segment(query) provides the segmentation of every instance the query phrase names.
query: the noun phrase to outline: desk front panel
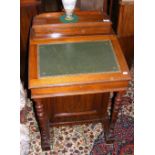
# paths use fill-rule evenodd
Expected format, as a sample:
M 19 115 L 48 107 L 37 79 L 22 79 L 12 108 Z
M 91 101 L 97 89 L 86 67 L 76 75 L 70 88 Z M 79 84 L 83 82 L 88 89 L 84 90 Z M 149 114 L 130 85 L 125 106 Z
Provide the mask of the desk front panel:
M 104 119 L 104 117 L 106 109 L 105 107 L 108 100 L 109 93 L 103 93 L 105 94 L 100 94 L 84 95 L 70 96 L 60 97 L 48 98 L 44 98 L 43 97 L 42 102 L 44 105 L 44 110 L 48 115 L 51 125 L 73 124 L 75 123 L 89 122 L 98 121 Z

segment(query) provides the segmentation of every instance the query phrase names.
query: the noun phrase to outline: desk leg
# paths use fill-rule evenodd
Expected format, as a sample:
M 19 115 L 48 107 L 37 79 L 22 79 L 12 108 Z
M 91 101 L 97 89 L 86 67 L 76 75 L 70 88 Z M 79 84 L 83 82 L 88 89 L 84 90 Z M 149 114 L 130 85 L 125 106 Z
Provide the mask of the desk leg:
M 113 130 L 118 117 L 118 113 L 122 105 L 122 98 L 125 93 L 125 91 L 119 91 L 121 92 L 117 92 L 114 102 L 114 106 L 112 112 L 110 124 L 110 128 Z
M 108 115 L 104 118 L 106 118 L 105 120 L 105 122 L 106 120 L 104 129 L 105 131 L 105 139 L 106 143 L 111 144 L 114 142 L 115 138 L 116 137 L 112 137 L 110 134 L 110 132 L 114 130 L 114 127 L 118 117 L 118 113 L 120 109 L 122 104 L 121 105 L 122 101 L 122 96 L 123 96 L 125 92 L 123 91 L 121 91 L 117 93 L 115 98 L 113 107 L 111 117 L 110 115 L 110 119 Z M 109 101 L 109 106 L 112 107 L 112 99 L 110 96 Z
M 112 141 L 114 140 L 110 139 L 110 115 L 108 113 L 108 107 L 111 107 L 112 105 L 112 95 L 113 97 L 112 93 L 110 93 L 108 102 L 107 103 L 105 107 L 106 111 L 105 110 L 104 120 L 104 124 L 103 122 L 104 126 L 104 133 L 105 137 L 104 135 L 106 143 L 110 144 L 114 142 Z
M 50 141 L 49 126 L 49 121 L 47 116 L 44 111 L 44 104 L 42 104 L 41 99 L 35 99 L 35 107 L 37 115 L 38 123 L 40 130 L 41 138 L 41 142 L 42 150 L 50 150 Z

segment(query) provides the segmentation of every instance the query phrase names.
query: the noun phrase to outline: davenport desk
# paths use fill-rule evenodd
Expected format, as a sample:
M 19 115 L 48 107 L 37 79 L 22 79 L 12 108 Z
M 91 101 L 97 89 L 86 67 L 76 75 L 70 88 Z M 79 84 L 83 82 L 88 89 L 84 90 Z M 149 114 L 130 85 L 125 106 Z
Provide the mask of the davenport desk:
M 36 16 L 33 22 L 30 38 L 29 61 L 29 88 L 31 92 L 31 98 L 34 102 L 35 110 L 39 127 L 40 127 L 42 150 L 50 150 L 50 145 L 49 128 L 54 125 L 58 125 L 97 121 L 102 121 L 107 142 L 111 140 L 108 134 L 110 129 L 113 129 L 115 123 L 117 118 L 118 111 L 121 105 L 121 98 L 125 90 L 127 89 L 130 76 L 128 68 L 118 41 L 112 30 L 109 18 L 105 15 L 99 12 L 79 12 L 81 11 L 75 13 L 79 16 L 79 20 L 77 23 L 63 24 L 58 20 L 62 13 L 47 13 Z M 109 94 L 102 97 L 105 99 L 100 103 L 96 103 L 97 98 L 91 103 L 88 97 L 80 103 L 82 96 L 92 95 L 94 94 Z M 107 111 L 108 105 L 112 106 L 112 112 L 110 118 Z M 113 102 L 110 94 L 114 93 L 115 99 L 113 104 L 108 104 Z M 66 101 L 66 97 L 71 97 L 70 102 Z M 63 102 L 56 102 L 60 97 Z M 72 96 L 76 97 L 76 102 L 74 102 Z

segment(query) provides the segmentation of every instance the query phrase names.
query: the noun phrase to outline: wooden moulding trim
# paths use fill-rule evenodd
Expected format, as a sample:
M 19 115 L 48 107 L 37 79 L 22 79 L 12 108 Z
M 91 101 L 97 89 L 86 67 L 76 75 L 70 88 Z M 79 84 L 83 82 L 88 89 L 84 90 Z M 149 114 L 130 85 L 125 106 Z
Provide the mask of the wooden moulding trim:
M 51 36 L 51 38 L 37 39 L 33 39 L 33 37 L 32 37 L 34 32 L 32 30 L 31 32 L 32 34 L 30 36 L 30 45 L 46 44 L 57 43 L 61 43 L 76 42 L 90 41 L 103 40 L 112 40 L 116 38 L 114 34 L 102 35 L 94 35 L 93 37 L 91 36 L 86 36 L 88 35 L 82 36 L 73 36 L 67 37 L 67 36 L 62 38 L 60 37 L 56 38 L 52 38 Z
M 90 18 L 94 17 L 95 18 L 100 17 L 109 18 L 106 13 L 104 13 L 100 11 L 84 11 L 80 10 L 79 12 L 78 10 L 74 12 L 77 14 L 77 15 L 82 17 L 83 18 L 85 16 L 89 17 L 88 16 L 89 13 L 89 16 L 93 16 Z M 52 18 L 56 18 L 64 14 L 64 12 L 54 12 L 50 13 L 43 13 L 35 16 L 33 21 L 33 25 L 34 24 L 39 21 L 36 21 L 40 19 Z
M 79 26 L 82 27 L 86 27 L 91 26 L 92 28 L 92 24 L 94 26 L 108 26 L 113 24 L 110 22 L 97 22 L 91 23 L 93 22 L 87 22 L 87 24 L 83 22 L 79 23 L 74 24 L 76 23 L 65 24 L 61 23 L 63 24 L 51 24 L 37 25 L 32 26 L 32 28 L 35 30 L 33 31 L 40 32 L 36 30 L 41 30 L 46 31 L 45 28 L 52 28 L 50 29 L 55 28 L 63 28 L 61 29 L 67 28 L 71 28 L 75 27 L 79 28 Z
M 50 38 L 33 39 L 32 34 L 31 36 L 30 45 L 34 45 L 32 44 L 36 45 L 43 44 L 60 43 L 66 43 L 77 42 L 90 41 L 105 40 L 111 40 L 115 39 L 114 34 L 110 34 L 112 35 L 95 35 L 91 36 L 93 35 L 89 36 L 85 35 L 86 36 L 73 36 L 67 37 L 53 38 L 52 37 Z
M 73 121 L 75 122 L 71 121 L 61 122 L 58 122 L 50 121 L 50 125 L 51 127 L 55 126 L 66 125 L 72 125 L 76 124 L 77 125 L 78 124 L 85 123 L 85 124 L 93 122 L 102 122 L 103 124 L 102 119 L 103 118 L 94 118 L 90 120 L 89 120 Z
M 112 40 L 113 48 L 114 46 L 116 56 L 119 62 L 120 67 L 122 72 L 128 72 L 128 78 L 129 76 L 131 80 L 130 70 L 129 72 L 128 66 L 123 53 L 119 43 L 118 39 L 114 39 L 116 40 Z
M 110 74 L 104 75 L 104 77 L 103 78 L 101 74 L 99 75 L 97 75 L 93 77 L 93 76 L 89 74 L 90 75 L 82 75 L 75 77 L 77 76 L 67 77 L 63 76 L 58 78 L 46 79 L 34 80 L 30 80 L 29 84 L 29 88 L 31 89 L 36 88 L 45 88 L 43 87 L 49 88 L 47 87 L 53 88 L 59 86 L 68 86 L 73 85 L 73 86 L 89 84 L 98 83 L 114 82 L 127 81 L 132 80 L 126 75 L 124 75 L 124 78 L 121 74 L 118 78 L 117 75 L 116 73 L 116 75 Z M 89 80 L 89 81 L 87 80 L 88 78 Z M 110 76 L 111 78 L 108 77 Z
M 37 66 L 36 62 L 37 64 L 36 60 L 37 56 L 37 51 L 36 53 L 37 47 L 33 45 L 29 47 L 29 60 L 27 61 L 29 61 L 28 65 L 29 75 L 28 73 L 29 82 L 29 86 L 31 82 L 30 83 L 30 79 L 36 79 L 37 77 L 38 71 L 37 73 L 36 64 Z
M 47 25 L 39 26 L 33 26 L 32 28 L 35 35 L 43 34 L 52 33 L 56 33 L 60 32 L 64 33 L 69 32 L 70 32 L 70 34 L 72 30 L 75 31 L 85 30 L 85 29 L 87 30 L 88 28 L 94 30 L 98 28 L 102 29 L 100 30 L 109 29 L 107 30 L 111 29 L 109 30 L 113 29 L 111 27 L 111 23 L 97 22 L 93 23 L 89 22 L 91 23 L 87 23 L 87 25 L 83 23 L 79 23 L 79 24 L 77 23 L 76 25 L 72 25 L 72 24 L 68 26 L 64 24 L 63 23 L 60 27 L 60 24 Z M 102 32 L 101 30 L 101 33 L 104 33 L 104 31 Z M 76 33 L 74 32 L 72 32 L 72 33 Z M 95 35 L 95 32 L 94 33 Z
M 58 16 L 58 17 L 51 16 L 53 17 L 49 18 L 51 17 L 47 18 L 38 18 L 37 20 L 37 18 L 33 20 L 33 24 L 32 27 L 37 26 L 52 25 L 56 25 L 57 23 L 59 27 L 62 24 L 67 26 L 71 25 L 75 26 L 73 25 L 80 24 L 78 25 L 85 23 L 85 24 L 93 22 L 96 23 L 112 23 L 112 22 L 109 17 L 103 16 L 96 16 L 89 18 L 87 14 L 85 17 L 81 17 L 77 23 L 64 23 L 60 22 L 59 17 L 60 15 L 61 17 L 61 14 L 59 15 Z M 63 15 L 64 15 L 64 13 L 62 14 Z
M 63 37 L 68 37 L 76 35 L 79 36 L 90 35 L 94 36 L 92 35 L 99 35 L 112 34 L 114 33 L 111 27 L 99 27 L 95 29 L 94 29 L 90 27 L 86 27 L 88 28 L 79 29 L 81 30 L 76 30 L 76 28 L 70 28 L 72 29 L 65 31 L 67 30 L 60 29 L 52 30 L 54 29 L 50 29 L 48 30 L 47 28 L 47 32 L 43 33 L 33 33 L 32 38 L 33 39 L 41 39 L 54 37 L 53 38 L 56 36 Z
M 31 94 L 32 98 L 52 97 L 61 96 L 81 95 L 86 94 L 92 94 L 99 93 L 110 92 L 126 90 L 128 86 L 128 81 L 123 81 L 125 82 L 120 82 L 98 83 L 85 85 L 69 86 L 65 86 L 49 88 L 37 88 L 31 89 Z
M 70 32 L 64 32 L 66 33 L 62 32 L 62 33 L 57 32 L 59 33 L 43 34 L 33 35 L 34 38 L 33 39 L 39 40 L 47 38 L 46 39 L 50 38 L 48 39 L 50 39 L 52 35 L 53 37 L 58 35 L 59 36 L 63 38 L 64 37 L 71 37 L 75 35 L 78 36 L 86 36 L 84 35 L 90 36 L 90 34 L 93 38 L 93 35 L 105 35 L 112 34 L 114 33 L 112 29 L 106 28 L 103 27 L 103 28 L 96 29 L 95 33 L 96 34 L 92 33 L 91 28 L 89 28 L 85 30 L 83 30 L 77 31 L 71 34 Z
M 121 88 L 113 89 L 115 88 L 110 89 L 98 90 L 92 92 L 91 90 L 89 91 L 74 92 L 61 93 L 53 94 L 49 94 L 37 95 L 33 95 L 32 93 L 31 97 L 32 99 L 41 98 L 57 97 L 67 96 L 80 95 L 95 94 L 108 92 L 112 92 L 123 91 L 127 89 L 127 87 L 125 88 Z
M 95 110 L 93 110 L 91 111 L 78 112 L 70 113 L 58 113 L 53 116 L 56 117 L 73 117 L 78 116 L 89 115 L 93 115 L 97 114 L 97 111 Z

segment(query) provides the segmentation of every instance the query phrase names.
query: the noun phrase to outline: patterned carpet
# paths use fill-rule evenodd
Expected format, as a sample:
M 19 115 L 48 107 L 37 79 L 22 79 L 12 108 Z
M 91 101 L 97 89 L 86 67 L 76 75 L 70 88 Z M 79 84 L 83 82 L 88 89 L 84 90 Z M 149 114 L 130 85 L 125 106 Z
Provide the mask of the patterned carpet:
M 134 84 L 133 80 L 132 80 L 129 87 L 127 92 L 123 99 L 123 104 L 122 108 L 119 113 L 119 117 L 116 124 L 115 128 L 114 133 L 110 133 L 116 136 L 116 141 L 111 145 L 107 145 L 104 140 L 103 130 L 102 127 L 101 123 L 94 124 L 80 125 L 70 126 L 54 127 L 51 131 L 51 135 L 54 131 L 54 135 L 53 142 L 51 139 L 51 151 L 42 152 L 41 145 L 40 135 L 37 123 L 35 119 L 31 101 L 29 99 L 27 105 L 28 106 L 27 111 L 27 118 L 26 125 L 29 129 L 30 140 L 30 144 L 29 155 L 133 155 L 133 147 L 134 149 L 133 140 L 134 135 L 133 131 L 134 125 L 133 115 L 134 117 L 133 110 L 134 112 L 133 99 L 133 92 L 134 94 L 133 88 L 133 84 Z M 132 71 L 131 70 L 133 76 L 133 69 Z
M 121 115 L 117 121 L 115 128 L 113 133 L 111 133 L 114 137 L 115 135 L 115 141 L 112 145 L 108 145 L 105 143 L 103 131 L 99 136 L 96 140 L 95 140 L 93 148 L 90 154 L 91 155 L 133 155 L 134 153 L 134 139 L 133 141 L 134 133 L 134 122 L 133 117 L 130 117 L 125 115 Z

